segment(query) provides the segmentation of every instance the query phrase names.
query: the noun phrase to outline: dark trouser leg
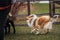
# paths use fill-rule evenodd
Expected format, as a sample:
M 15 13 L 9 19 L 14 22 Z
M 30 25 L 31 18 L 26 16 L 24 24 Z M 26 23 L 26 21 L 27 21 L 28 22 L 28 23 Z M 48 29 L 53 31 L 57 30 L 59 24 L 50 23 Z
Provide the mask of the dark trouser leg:
M 10 10 L 11 9 L 6 9 L 4 10 L 0 10 L 0 40 L 4 40 L 4 30 L 5 26 L 4 28 L 5 25 L 6 17 Z
M 0 40 L 4 40 L 4 31 L 3 27 L 0 27 Z
M 8 23 L 7 25 L 8 29 L 8 33 L 10 34 L 10 24 Z
M 8 20 L 6 22 L 5 30 L 5 34 L 9 34 L 10 32 L 10 26 Z
M 14 31 L 12 32 L 15 33 L 16 32 L 14 22 L 12 20 L 10 21 L 11 25 L 12 26 Z
M 7 26 L 5 26 L 5 34 L 7 34 Z

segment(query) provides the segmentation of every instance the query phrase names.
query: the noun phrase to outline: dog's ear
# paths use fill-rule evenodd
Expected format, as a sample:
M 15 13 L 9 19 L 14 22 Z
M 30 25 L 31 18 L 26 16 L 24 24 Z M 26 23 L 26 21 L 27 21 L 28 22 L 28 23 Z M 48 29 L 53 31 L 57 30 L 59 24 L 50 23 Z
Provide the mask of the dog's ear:
M 26 16 L 25 20 L 26 19 L 27 20 L 33 16 L 28 15 L 30 16 Z
M 36 15 L 32 14 L 26 17 L 27 21 L 29 18 L 38 17 Z
M 30 18 L 34 16 L 32 15 L 27 16 Z
M 32 17 L 33 17 L 33 15 L 29 16 Z

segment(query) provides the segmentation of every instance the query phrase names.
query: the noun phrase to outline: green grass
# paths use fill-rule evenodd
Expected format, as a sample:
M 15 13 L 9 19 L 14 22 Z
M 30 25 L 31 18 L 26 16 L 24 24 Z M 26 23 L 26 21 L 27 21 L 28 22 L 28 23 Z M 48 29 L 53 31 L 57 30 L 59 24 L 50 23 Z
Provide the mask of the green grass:
M 60 14 L 60 9 L 55 9 L 56 11 L 56 13 Z
M 10 35 L 6 35 L 5 38 L 5 40 L 60 40 L 60 25 L 53 25 L 53 30 L 49 33 L 45 35 L 36 35 L 32 33 L 31 35 L 30 30 L 30 28 L 29 27 L 17 26 L 16 27 L 16 34 L 13 34 L 11 29 L 11 34 Z
M 34 3 L 33 6 L 35 9 L 35 10 L 31 12 L 35 14 L 36 13 L 37 14 L 48 13 L 49 13 L 49 4 L 46 4 Z
M 49 4 L 45 3 L 46 4 L 42 3 L 44 4 L 39 3 L 35 3 L 34 2 L 33 7 L 36 9 L 30 13 L 37 14 L 49 13 Z M 60 15 L 60 9 L 55 9 L 56 13 L 59 13 Z

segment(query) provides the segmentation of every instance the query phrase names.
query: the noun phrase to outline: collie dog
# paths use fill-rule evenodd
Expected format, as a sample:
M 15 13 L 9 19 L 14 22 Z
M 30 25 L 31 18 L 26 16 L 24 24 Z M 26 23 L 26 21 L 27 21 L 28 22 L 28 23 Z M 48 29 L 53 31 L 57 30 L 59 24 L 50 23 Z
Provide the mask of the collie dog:
M 41 33 L 39 34 L 45 34 L 51 31 L 52 27 L 52 24 L 57 21 L 59 15 L 55 15 L 51 18 L 49 15 L 45 15 L 38 17 L 34 14 L 32 14 L 26 17 L 27 24 L 31 29 L 31 33 L 35 32 L 33 33 L 37 34 Z

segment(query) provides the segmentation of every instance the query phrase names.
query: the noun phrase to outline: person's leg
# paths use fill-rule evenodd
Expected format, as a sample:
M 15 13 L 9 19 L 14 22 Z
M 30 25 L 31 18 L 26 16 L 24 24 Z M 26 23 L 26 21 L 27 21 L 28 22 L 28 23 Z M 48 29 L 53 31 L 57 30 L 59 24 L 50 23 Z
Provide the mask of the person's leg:
M 7 33 L 7 26 L 5 26 L 5 36 Z
M 4 40 L 4 28 L 6 20 L 6 17 L 10 10 L 10 7 L 9 9 L 1 10 L 0 11 L 0 40 Z
M 8 34 L 10 34 L 10 24 L 9 23 L 7 24 L 8 28 Z
M 15 33 L 16 32 L 14 22 L 12 20 L 10 21 L 11 25 L 12 26 L 14 31 L 12 32 Z
M 0 40 L 4 40 L 4 28 L 2 27 L 0 27 Z
M 7 19 L 5 27 L 5 34 L 9 34 L 10 33 L 10 29 L 9 20 Z

